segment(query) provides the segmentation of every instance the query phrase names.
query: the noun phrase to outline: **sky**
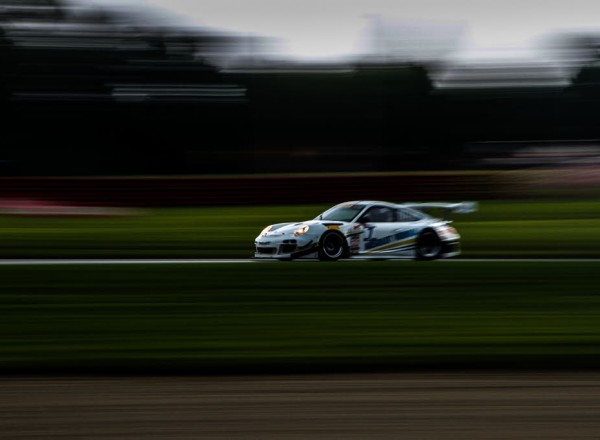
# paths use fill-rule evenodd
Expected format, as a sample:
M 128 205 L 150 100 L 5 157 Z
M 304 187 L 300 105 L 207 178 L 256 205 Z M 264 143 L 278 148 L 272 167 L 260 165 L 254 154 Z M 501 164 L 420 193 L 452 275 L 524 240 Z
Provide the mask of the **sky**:
M 449 30 L 460 44 L 453 46 L 454 51 L 466 57 L 503 53 L 528 53 L 536 48 L 541 38 L 550 32 L 573 29 L 600 29 L 600 1 L 588 0 L 393 0 L 133 0 L 97 0 L 107 2 L 144 2 L 162 7 L 180 16 L 182 20 L 204 26 L 248 34 L 275 37 L 285 40 L 285 50 L 294 56 L 305 58 L 323 58 L 349 55 L 364 51 L 365 39 L 374 16 L 397 25 L 396 29 L 405 28 L 405 38 L 410 38 L 416 26 L 424 30 L 417 37 L 434 33 L 436 29 Z

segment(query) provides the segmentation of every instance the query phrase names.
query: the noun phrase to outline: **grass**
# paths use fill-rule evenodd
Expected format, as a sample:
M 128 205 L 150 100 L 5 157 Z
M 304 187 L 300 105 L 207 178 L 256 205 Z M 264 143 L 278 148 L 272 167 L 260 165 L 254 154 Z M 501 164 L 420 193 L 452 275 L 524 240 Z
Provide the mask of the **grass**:
M 286 221 L 296 221 L 313 218 L 329 206 L 301 206 L 259 207 L 218 207 L 146 210 L 121 217 L 101 218 L 77 218 L 4 216 L 0 217 L 0 258 L 59 257 L 226 257 L 243 258 L 252 255 L 254 238 L 262 228 L 269 224 Z M 528 201 L 491 201 L 481 203 L 479 213 L 455 216 L 455 224 L 463 236 L 463 252 L 466 257 L 510 256 L 521 257 L 545 256 L 552 257 L 600 257 L 600 202 L 595 200 L 581 201 L 557 201 L 532 200 Z
M 150 266 L 0 266 L 0 373 L 50 372 L 184 373 L 229 372 L 285 372 L 391 370 L 420 367 L 435 368 L 462 367 L 600 367 L 600 262 L 463 262 L 422 262 L 277 263 Z

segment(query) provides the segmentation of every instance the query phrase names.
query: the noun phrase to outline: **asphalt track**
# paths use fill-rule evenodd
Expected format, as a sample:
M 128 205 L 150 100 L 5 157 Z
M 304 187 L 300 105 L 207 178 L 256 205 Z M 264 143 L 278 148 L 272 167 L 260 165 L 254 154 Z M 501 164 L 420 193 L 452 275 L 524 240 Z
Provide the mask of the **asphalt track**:
M 181 264 L 241 264 L 252 263 L 256 264 L 273 263 L 278 263 L 278 261 L 265 259 L 261 260 L 256 259 L 5 259 L 0 261 L 0 266 L 41 265 L 139 265 L 143 264 L 158 265 Z M 579 258 L 516 258 L 512 259 L 508 258 L 496 258 L 476 259 L 457 258 L 453 259 L 438 260 L 428 263 L 430 264 L 471 262 L 545 262 L 600 262 L 598 258 L 583 259 Z M 340 260 L 339 263 L 349 263 L 371 261 L 380 261 L 385 259 L 379 258 L 372 258 L 370 259 L 362 259 Z M 318 260 L 308 259 L 306 260 L 295 260 L 294 263 L 311 262 L 317 262 Z M 410 261 L 410 259 L 396 259 L 391 261 Z
M 397 439 L 431 440 L 448 439 L 598 439 L 600 434 L 600 372 L 484 372 L 458 373 L 425 373 L 301 376 L 211 377 L 130 377 L 126 378 L 60 377 L 0 378 L 0 438 L 13 439 L 200 439 Z

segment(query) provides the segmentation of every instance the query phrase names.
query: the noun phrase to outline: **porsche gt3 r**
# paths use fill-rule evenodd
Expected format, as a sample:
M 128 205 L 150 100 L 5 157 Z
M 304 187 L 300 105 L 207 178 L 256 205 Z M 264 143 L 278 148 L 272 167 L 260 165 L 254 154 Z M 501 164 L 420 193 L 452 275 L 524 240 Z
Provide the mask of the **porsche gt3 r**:
M 281 223 L 267 226 L 255 240 L 255 258 L 288 260 L 302 258 L 317 258 L 323 261 L 333 261 L 343 258 L 409 258 L 427 260 L 452 257 L 460 254 L 460 236 L 450 221 L 434 217 L 426 213 L 432 210 L 440 210 L 445 212 L 466 213 L 475 211 L 477 207 L 475 202 L 445 203 L 398 204 L 375 201 L 352 201 L 337 205 L 317 216 L 314 220 L 292 223 Z

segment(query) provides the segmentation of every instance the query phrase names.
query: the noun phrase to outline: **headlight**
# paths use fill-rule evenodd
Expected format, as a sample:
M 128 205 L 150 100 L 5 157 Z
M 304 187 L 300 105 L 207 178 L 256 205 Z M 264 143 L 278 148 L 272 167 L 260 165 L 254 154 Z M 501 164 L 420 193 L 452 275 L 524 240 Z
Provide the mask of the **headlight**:
M 458 236 L 458 231 L 453 227 L 449 226 L 446 226 L 442 227 L 438 230 L 440 234 L 444 237 L 447 237 Z
M 302 235 L 308 231 L 309 230 L 309 226 L 307 225 L 305 225 L 301 227 L 294 231 L 293 235 L 296 237 Z
M 268 226 L 262 230 L 262 232 L 258 235 L 261 236 L 265 235 L 272 229 L 273 225 L 270 225 Z

